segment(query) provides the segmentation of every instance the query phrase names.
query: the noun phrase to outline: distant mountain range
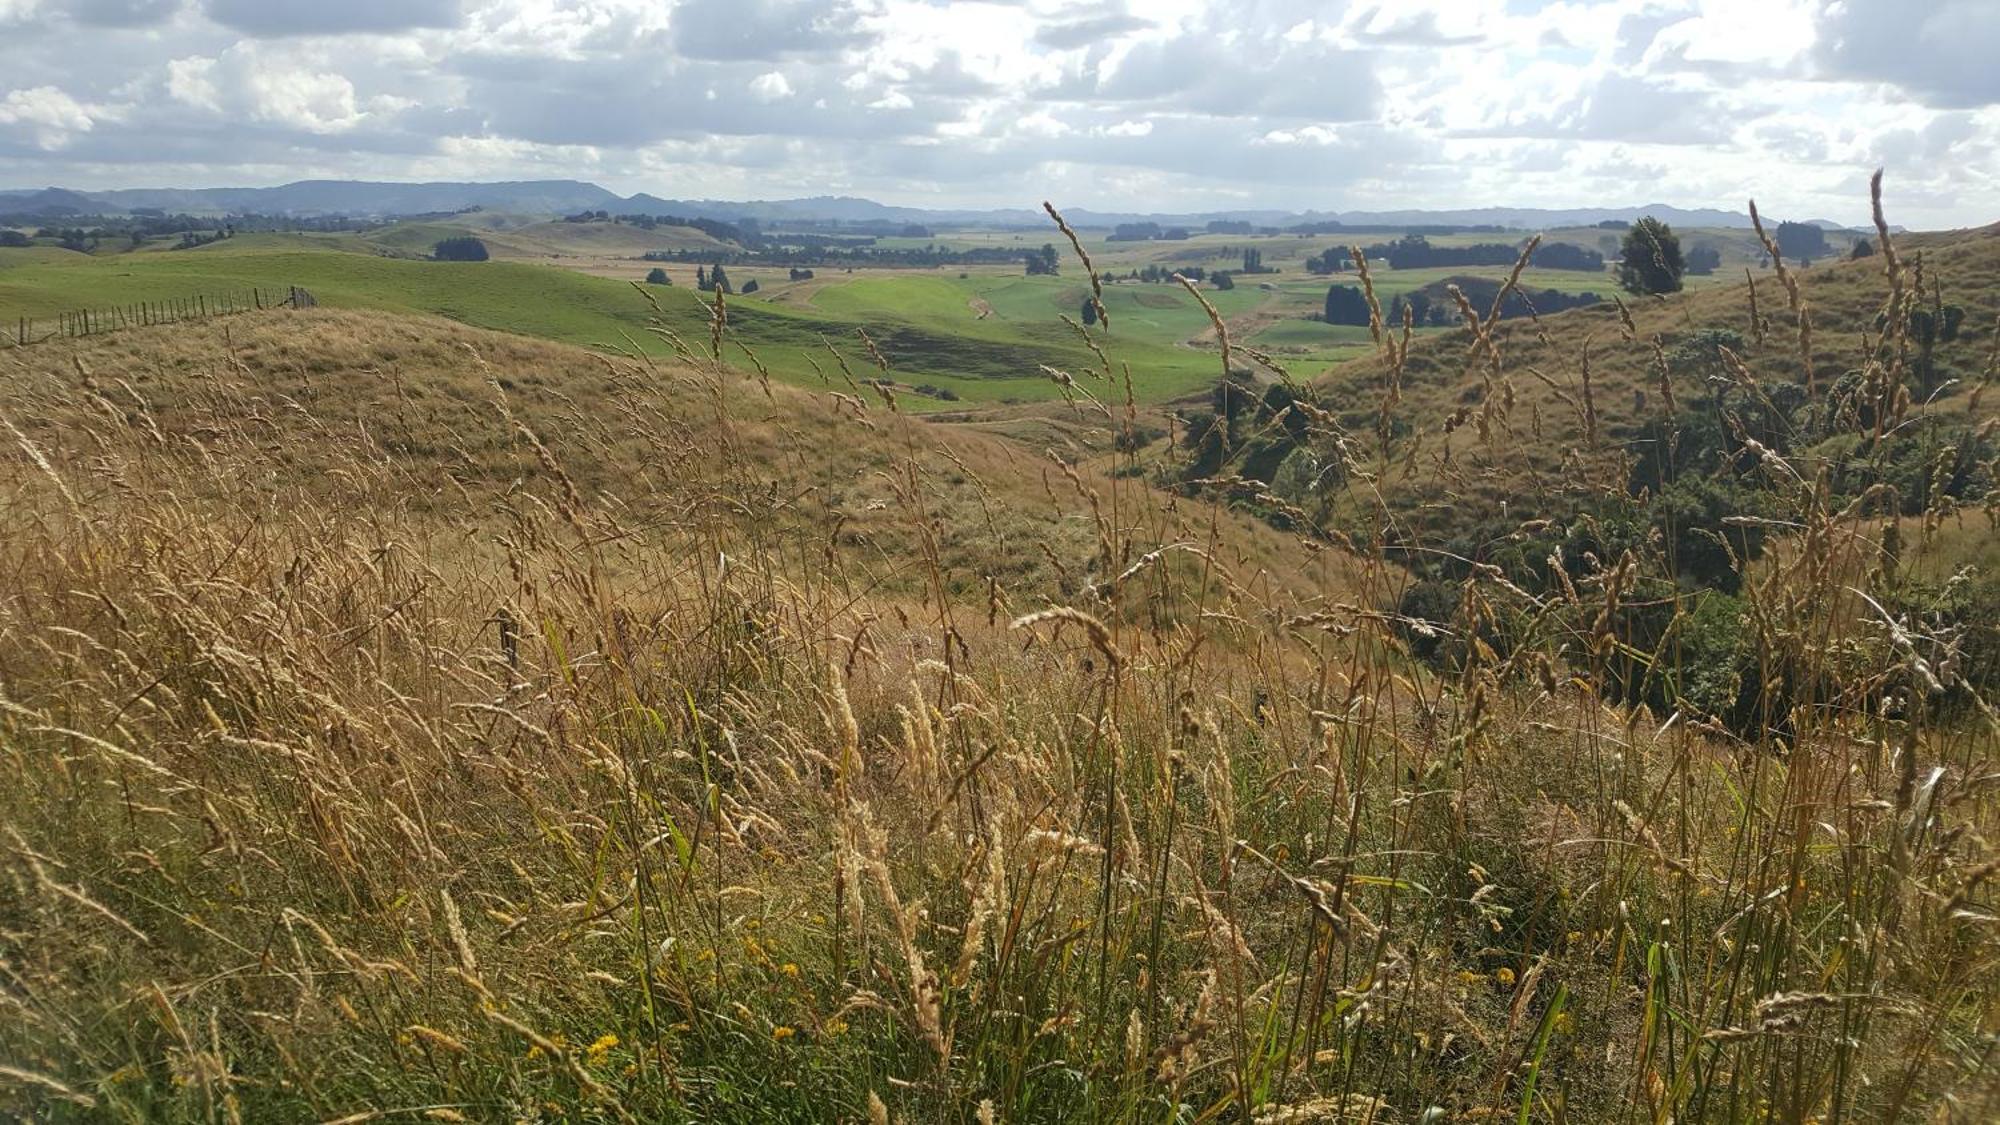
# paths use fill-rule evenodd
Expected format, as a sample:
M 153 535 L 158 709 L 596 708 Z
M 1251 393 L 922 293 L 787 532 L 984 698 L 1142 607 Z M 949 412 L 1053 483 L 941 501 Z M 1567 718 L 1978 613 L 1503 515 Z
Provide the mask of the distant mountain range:
M 253 213 L 314 217 L 336 215 L 371 218 L 480 209 L 538 215 L 600 210 L 770 224 L 788 221 L 886 222 L 932 226 L 1044 227 L 1049 221 L 1039 209 L 934 209 L 892 206 L 861 198 L 829 196 L 769 201 L 674 200 L 641 193 L 626 198 L 589 182 L 569 180 L 410 183 L 310 180 L 267 188 L 133 189 L 81 192 L 55 187 L 0 192 L 0 212 L 46 216 L 116 214 L 145 209 L 202 215 Z M 1211 221 L 1249 222 L 1259 226 L 1284 227 L 1304 223 L 1336 223 L 1361 229 L 1436 225 L 1491 226 L 1528 230 L 1629 221 L 1646 214 L 1683 227 L 1750 227 L 1747 214 L 1713 209 L 1685 209 L 1656 203 L 1647 206 L 1558 209 L 1496 207 L 1440 210 L 1314 211 L 1240 210 L 1174 214 L 1103 212 L 1077 207 L 1064 212 L 1073 225 L 1095 227 L 1142 222 L 1198 228 Z M 1846 229 L 1835 221 L 1811 220 L 1826 229 Z

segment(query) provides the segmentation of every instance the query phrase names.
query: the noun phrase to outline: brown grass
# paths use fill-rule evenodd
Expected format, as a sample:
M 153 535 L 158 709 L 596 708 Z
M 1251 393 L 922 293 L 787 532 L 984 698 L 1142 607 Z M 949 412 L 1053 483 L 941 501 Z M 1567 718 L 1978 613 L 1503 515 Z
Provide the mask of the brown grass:
M 0 1041 L 0 1108 L 29 1116 L 148 1120 L 1716 1120 L 1986 1120 L 1995 1114 L 1994 727 L 1983 703 L 1945 710 L 1953 640 L 1924 623 L 1842 621 L 1842 587 L 1879 592 L 1895 575 L 1840 517 L 1798 495 L 1806 562 L 1745 584 L 1744 628 L 1799 684 L 1752 733 L 1619 702 L 1610 688 L 1642 562 L 1635 553 L 1543 591 L 1477 569 L 1459 586 L 1455 663 L 1417 661 L 1401 566 L 1270 531 L 1218 504 L 1144 485 L 1121 453 L 1102 471 L 999 436 L 900 416 L 841 387 L 799 394 L 715 366 L 630 363 L 424 321 L 312 311 L 238 330 L 138 332 L 0 357 L 0 511 Z M 1706 296 L 1635 310 L 1637 359 L 1601 356 L 1551 382 L 1605 403 L 1651 361 L 1645 335 L 1726 313 Z M 1535 395 L 1522 365 L 1572 359 L 1551 326 L 1499 325 L 1470 382 Z M 1822 347 L 1869 304 L 1842 266 L 1807 278 Z M 1424 419 L 1456 391 L 1436 375 L 1464 343 L 1411 348 L 1407 412 Z M 1107 409 L 1072 412 L 1080 429 L 1130 424 L 1109 363 L 1072 377 Z M 1394 522 L 1401 463 L 1349 478 L 1355 505 Z M 1532 623 L 1504 653 L 1486 642 L 1501 619 Z

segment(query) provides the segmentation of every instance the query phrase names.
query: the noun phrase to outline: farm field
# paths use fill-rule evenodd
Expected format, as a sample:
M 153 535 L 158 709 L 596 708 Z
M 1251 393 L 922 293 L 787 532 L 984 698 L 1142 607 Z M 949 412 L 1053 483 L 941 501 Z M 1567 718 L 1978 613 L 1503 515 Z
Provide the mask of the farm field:
M 671 347 L 659 334 L 642 331 L 651 307 L 628 287 L 657 265 L 674 283 L 651 291 L 666 311 L 668 325 L 692 345 L 706 335 L 706 313 L 692 298 L 695 263 L 645 263 L 638 255 L 653 249 L 727 252 L 725 244 L 690 228 L 537 221 L 522 216 L 476 215 L 441 221 L 406 222 L 358 233 L 249 234 L 171 254 L 160 240 L 123 252 L 75 253 L 48 246 L 0 250 L 0 310 L 10 322 L 44 319 L 66 311 L 298 284 L 332 307 L 425 312 L 474 325 L 600 348 L 666 355 Z M 1087 377 L 1097 362 L 1058 317 L 1080 318 L 1086 287 L 1070 277 L 1028 277 L 1001 265 L 924 269 L 822 266 L 811 281 L 791 281 L 781 269 L 733 266 L 735 284 L 758 280 L 759 293 L 729 301 L 745 343 L 774 376 L 804 386 L 823 385 L 820 336 L 844 340 L 863 328 L 877 340 L 898 384 L 931 389 L 908 404 L 920 412 L 952 403 L 1034 402 L 1062 397 L 1044 366 Z M 1142 283 L 1122 275 L 1148 267 L 1230 267 L 1249 245 L 1262 250 L 1271 274 L 1239 275 L 1237 288 L 1206 292 L 1238 342 L 1260 350 L 1297 378 L 1309 378 L 1365 353 L 1366 332 L 1316 323 L 1328 284 L 1358 284 L 1356 275 L 1310 276 L 1302 259 L 1340 243 L 1330 237 L 1201 235 L 1182 242 L 1117 243 L 1086 232 L 1086 246 L 1108 280 L 1104 300 L 1140 401 L 1158 403 L 1198 391 L 1219 369 L 1206 312 L 1174 283 Z M 1503 266 L 1393 270 L 1379 265 L 1374 288 L 1385 307 L 1408 292 L 1459 277 L 1504 278 Z M 884 248 L 1038 246 L 1034 232 L 961 231 L 928 240 L 880 239 Z M 1521 283 L 1533 289 L 1611 292 L 1610 276 L 1530 268 Z M 440 239 L 468 235 L 484 240 L 496 260 L 477 264 L 429 262 L 422 257 Z M 748 371 L 754 363 L 741 351 L 732 359 Z
M 188 252 L 52 259 L 31 249 L 37 260 L 0 268 L 0 310 L 9 318 L 49 319 L 64 311 L 298 284 L 330 307 L 429 313 L 472 325 L 593 347 L 667 355 L 673 349 L 661 335 L 646 331 L 652 307 L 628 283 L 551 266 L 516 262 L 446 263 L 381 257 L 343 250 L 268 249 L 247 238 Z M 822 336 L 853 350 L 856 329 L 867 330 L 888 358 L 898 384 L 941 386 L 967 402 L 1035 401 L 1060 396 L 1041 364 L 1085 374 L 1094 358 L 1054 314 L 1081 307 L 1081 288 L 1059 279 L 1011 279 L 992 288 L 1008 312 L 982 322 L 970 302 L 978 289 L 944 277 L 898 277 L 835 283 L 804 304 L 753 296 L 727 299 L 733 326 L 774 375 L 802 385 L 824 386 L 829 364 Z M 1146 308 L 1136 295 L 1112 298 L 1110 307 L 1134 311 L 1130 350 L 1136 393 L 1151 401 L 1187 394 L 1215 376 L 1216 356 L 1181 344 L 1206 318 L 1187 294 L 1149 286 L 1149 299 L 1168 308 Z M 707 316 L 687 285 L 652 289 L 670 329 L 694 346 L 708 337 Z M 935 408 L 950 400 L 911 395 L 911 409 Z M 750 360 L 739 350 L 731 358 L 749 370 Z M 859 289 L 847 297 L 832 296 L 849 284 Z
M 733 247 L 695 228 L 559 220 L 485 212 L 332 234 L 249 234 L 175 253 L 165 239 L 82 254 L 45 245 L 0 252 L 0 315 L 13 324 L 81 308 L 299 283 L 329 306 L 427 312 L 469 324 L 601 348 L 669 354 L 662 334 L 641 330 L 651 307 L 627 285 L 661 267 L 673 284 L 651 288 L 673 330 L 693 346 L 706 336 L 706 313 L 690 295 L 701 255 L 728 256 Z M 735 264 L 734 285 L 758 281 L 758 293 L 729 300 L 753 359 L 740 349 L 729 361 L 808 387 L 825 384 L 821 338 L 853 338 L 856 327 L 871 333 L 892 367 L 887 377 L 909 390 L 908 409 L 1050 400 L 1063 394 L 1044 366 L 1087 377 L 1098 362 L 1058 318 L 1080 316 L 1085 285 L 1071 277 L 1037 278 L 1000 264 L 919 269 L 825 263 L 811 280 L 790 280 L 783 267 Z M 1130 275 L 1146 268 L 1224 270 L 1238 266 L 1247 247 L 1259 251 L 1270 273 L 1236 275 L 1236 289 L 1203 288 L 1238 342 L 1265 354 L 1294 378 L 1313 378 L 1369 351 L 1368 331 L 1317 322 L 1329 284 L 1358 285 L 1358 273 L 1309 274 L 1303 259 L 1333 247 L 1397 238 L 1391 230 L 1355 230 L 1319 236 L 1200 234 L 1185 239 L 1124 243 L 1086 229 L 1083 244 L 1106 279 L 1106 306 L 1141 402 L 1161 402 L 1196 392 L 1220 369 L 1206 312 L 1173 282 L 1141 282 Z M 1059 236 L 1032 230 L 939 230 L 930 238 L 875 238 L 881 250 L 1003 248 L 1025 253 Z M 1453 278 L 1505 278 L 1506 265 L 1395 269 L 1376 261 L 1373 288 L 1386 312 L 1403 295 L 1428 285 L 1435 299 Z M 1725 283 L 1751 258 L 1755 238 L 1739 230 L 1689 230 L 1687 239 L 1720 247 L 1725 263 L 1715 275 L 1686 277 L 1690 291 Z M 1523 288 L 1614 295 L 1611 274 L 1527 268 Z M 480 237 L 495 260 L 473 264 L 428 261 L 429 246 L 452 235 Z M 1582 228 L 1549 232 L 1548 241 L 1599 247 L 1610 231 Z M 1431 238 L 1437 247 L 1519 237 L 1464 231 Z M 694 252 L 693 262 L 645 262 L 647 250 Z M 1418 336 L 1449 330 L 1418 325 Z

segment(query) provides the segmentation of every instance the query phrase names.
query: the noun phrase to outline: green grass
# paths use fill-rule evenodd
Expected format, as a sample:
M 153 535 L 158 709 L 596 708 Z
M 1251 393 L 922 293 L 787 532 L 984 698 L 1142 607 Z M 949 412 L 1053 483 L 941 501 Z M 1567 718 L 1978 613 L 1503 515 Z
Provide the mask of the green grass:
M 37 259 L 0 271 L 0 319 L 52 319 L 60 312 L 299 285 L 330 307 L 428 313 L 473 325 L 581 345 L 668 354 L 668 344 L 645 331 L 653 310 L 627 283 L 548 266 L 513 262 L 443 263 L 313 249 L 271 247 L 249 237 L 194 251 L 99 258 L 71 254 L 63 261 Z M 1043 364 L 1083 373 L 1095 360 L 1054 314 L 1078 282 L 983 278 L 971 283 L 990 293 L 1000 315 L 988 323 L 975 320 L 964 284 L 927 274 L 906 278 L 862 279 L 827 288 L 812 308 L 796 308 L 740 297 L 729 302 L 732 327 L 778 378 L 808 386 L 822 386 L 814 362 L 831 371 L 821 336 L 858 352 L 855 329 L 866 328 L 888 357 L 898 382 L 948 387 L 964 401 L 1042 400 L 1060 394 L 1038 367 Z M 1177 346 L 1177 339 L 1199 330 L 1203 315 L 1190 301 L 1185 309 L 1145 310 L 1145 335 L 1120 341 L 1119 357 L 1132 363 L 1136 389 L 1146 399 L 1162 399 L 1191 391 L 1214 376 L 1218 365 L 1213 353 Z M 708 342 L 706 315 L 686 289 L 657 290 L 669 327 L 698 349 Z M 908 408 L 921 410 L 945 404 L 911 395 Z M 1113 295 L 1113 309 L 1139 306 Z
M 0 318 L 51 318 L 58 312 L 301 285 L 330 306 L 437 314 L 472 325 L 590 346 L 666 353 L 666 343 L 645 331 L 651 309 L 627 284 L 530 261 L 581 253 L 636 253 L 640 244 L 668 245 L 693 232 L 672 228 L 644 231 L 617 224 L 540 223 L 503 230 L 475 229 L 459 222 L 407 222 L 361 234 L 251 234 L 188 251 L 82 255 L 45 247 L 0 252 Z M 777 378 L 818 387 L 827 359 L 820 337 L 851 341 L 863 326 L 888 355 L 900 383 L 941 387 L 967 402 L 1038 401 L 1061 393 L 1039 369 L 1045 365 L 1084 375 L 1098 362 L 1060 317 L 1079 318 L 1088 281 L 1067 261 L 1063 277 L 1026 277 L 1014 272 L 913 271 L 829 278 L 801 305 L 740 298 L 731 304 L 734 328 Z M 1332 241 L 1294 236 L 1258 239 L 1216 235 L 1169 243 L 1089 243 L 1105 271 L 1118 273 L 1139 260 L 1227 267 L 1246 245 L 1259 245 L 1282 272 L 1240 279 L 1236 289 L 1205 293 L 1243 340 L 1279 354 L 1299 373 L 1309 375 L 1362 353 L 1366 333 L 1312 323 L 1329 284 L 1358 284 L 1357 275 L 1309 276 L 1294 260 Z M 1117 282 L 1104 290 L 1116 360 L 1131 365 L 1138 397 L 1159 402 L 1198 390 L 1218 372 L 1206 311 L 1177 285 Z M 1385 305 L 1400 294 L 1455 276 L 1505 276 L 1502 267 L 1378 270 L 1375 290 Z M 709 338 L 705 315 L 685 289 L 657 290 L 672 329 L 697 348 Z M 438 239 L 469 233 L 487 241 L 497 260 L 466 265 L 420 260 Z M 1611 276 L 1529 269 L 1521 280 L 1531 288 L 1612 293 Z M 951 237 L 958 244 L 1040 244 L 1038 236 L 973 232 Z M 944 401 L 915 395 L 910 409 L 936 408 Z M 756 271 L 737 267 L 739 285 Z

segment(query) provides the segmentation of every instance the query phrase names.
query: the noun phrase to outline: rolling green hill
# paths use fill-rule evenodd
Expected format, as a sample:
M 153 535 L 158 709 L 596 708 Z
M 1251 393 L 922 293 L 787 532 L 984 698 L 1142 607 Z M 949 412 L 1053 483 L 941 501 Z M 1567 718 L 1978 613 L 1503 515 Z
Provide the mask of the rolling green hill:
M 730 247 L 701 231 L 686 227 L 658 226 L 650 229 L 614 222 L 573 223 L 558 221 L 537 221 L 497 228 L 470 221 L 475 215 L 443 221 L 413 221 L 394 224 L 359 236 L 367 243 L 407 255 L 427 256 L 435 243 L 448 237 L 471 236 L 481 239 L 496 258 L 526 260 L 584 256 L 637 257 L 654 250 L 721 250 Z
M 192 251 L 56 261 L 39 258 L 0 272 L 0 318 L 51 318 L 64 311 L 296 285 L 307 288 L 324 306 L 436 314 L 468 324 L 588 346 L 665 355 L 672 349 L 662 336 L 647 332 L 652 307 L 626 283 L 544 265 L 515 262 L 445 263 L 316 249 L 272 248 L 246 236 Z M 821 386 L 830 362 L 822 337 L 855 347 L 857 329 L 866 329 L 892 364 L 891 378 L 907 386 L 934 385 L 968 402 L 1033 401 L 1059 395 L 1042 364 L 1085 375 L 1096 360 L 1054 314 L 1081 301 L 1076 284 L 1047 278 L 998 288 L 995 295 L 1019 318 L 977 321 L 959 282 L 914 277 L 867 283 L 856 298 L 828 297 L 840 287 L 821 290 L 825 302 L 806 307 L 738 297 L 727 301 L 732 328 L 775 376 L 804 385 Z M 1120 356 L 1133 366 L 1136 393 L 1149 400 L 1170 398 L 1200 387 L 1218 370 L 1214 354 L 1181 346 L 1178 334 L 1199 324 L 1200 311 L 1179 294 L 1173 309 L 1148 310 L 1150 333 L 1121 341 Z M 706 346 L 709 316 L 686 288 L 655 290 L 668 326 L 694 347 Z M 912 395 L 910 409 L 934 409 L 941 400 Z M 737 351 L 728 357 L 748 369 L 749 358 Z

